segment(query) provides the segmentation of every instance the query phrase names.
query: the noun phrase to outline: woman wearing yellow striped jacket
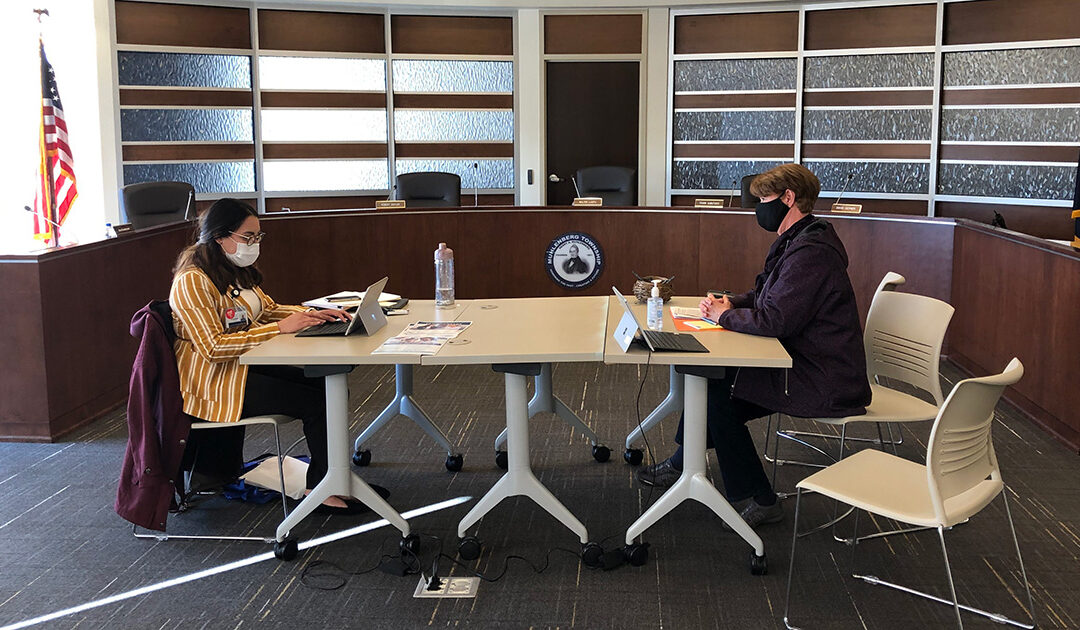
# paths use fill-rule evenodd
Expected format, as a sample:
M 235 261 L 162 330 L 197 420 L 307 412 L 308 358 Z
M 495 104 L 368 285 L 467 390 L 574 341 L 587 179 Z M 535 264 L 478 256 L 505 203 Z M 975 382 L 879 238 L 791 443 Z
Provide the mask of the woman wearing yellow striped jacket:
M 309 311 L 302 307 L 276 304 L 260 287 L 262 275 L 254 265 L 264 235 L 255 209 L 243 202 L 228 198 L 216 201 L 201 217 L 197 242 L 183 250 L 177 259 L 169 300 L 178 337 L 175 346 L 185 413 L 204 421 L 230 423 L 245 417 L 276 413 L 301 418 L 311 458 L 306 480 L 310 491 L 327 472 L 326 416 L 323 380 L 304 377 L 301 369 L 287 366 L 246 366 L 239 362 L 240 355 L 279 334 L 295 332 L 324 321 L 349 317 L 341 311 Z M 362 511 L 361 504 L 331 496 L 319 511 L 350 514 Z

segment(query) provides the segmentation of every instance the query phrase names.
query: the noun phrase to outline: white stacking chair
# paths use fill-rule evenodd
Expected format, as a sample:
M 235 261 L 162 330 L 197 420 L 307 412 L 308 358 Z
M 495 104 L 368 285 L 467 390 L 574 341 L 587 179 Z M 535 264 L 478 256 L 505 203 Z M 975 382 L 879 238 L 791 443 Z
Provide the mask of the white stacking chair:
M 281 446 L 280 427 L 298 419 L 286 415 L 275 414 L 243 418 L 235 422 L 209 422 L 199 421 L 191 423 L 191 431 L 207 430 L 241 426 L 268 425 L 273 427 L 275 442 L 275 450 L 279 479 L 279 490 L 281 494 L 281 501 L 284 517 L 288 517 L 289 511 L 285 490 L 284 457 L 305 438 L 301 437 L 283 452 Z M 205 540 L 255 541 L 271 544 L 276 542 L 276 535 L 266 536 L 226 536 L 209 534 L 197 535 L 175 535 L 164 532 L 140 533 L 137 525 L 133 525 L 133 533 L 136 538 L 144 538 L 162 541 L 173 539 Z M 185 489 L 189 494 L 191 490 L 190 485 L 192 471 L 185 471 Z M 180 503 L 179 511 L 183 512 L 190 508 L 185 496 Z
M 797 483 L 795 519 L 784 616 L 785 626 L 794 628 L 790 615 L 791 585 L 793 581 L 800 506 L 804 492 L 814 492 L 867 512 L 915 526 L 937 530 L 945 565 L 951 598 L 947 599 L 856 572 L 853 563 L 852 576 L 872 584 L 884 586 L 953 606 L 958 627 L 963 628 L 961 610 L 983 615 L 996 622 L 1026 628 L 1034 628 L 1033 602 L 1008 503 L 1008 491 L 1003 482 L 993 446 L 991 433 L 995 407 L 1005 388 L 1016 383 L 1024 373 L 1022 363 L 1014 357 L 1001 374 L 963 380 L 956 385 L 938 414 L 930 436 L 925 465 L 872 449 L 865 450 L 837 462 Z M 958 603 L 944 536 L 945 530 L 977 514 L 1000 494 L 1002 498 L 1026 593 L 1031 623 L 1027 624 Z M 855 528 L 857 541 L 858 515 L 856 511 Z
M 859 422 L 873 422 L 877 424 L 879 439 L 875 442 L 884 446 L 890 442 L 884 439 L 881 429 L 882 423 L 903 423 L 934 420 L 943 399 L 939 376 L 940 356 L 943 339 L 954 311 L 952 306 L 935 298 L 891 291 L 904 280 L 902 276 L 890 273 L 882 282 L 869 310 L 864 336 L 867 370 L 873 399 L 863 415 L 836 418 L 811 418 L 816 422 L 840 427 L 839 449 L 835 461 L 843 458 L 847 436 L 847 425 Z M 821 467 L 825 465 L 781 459 L 778 452 L 780 437 L 796 441 L 832 459 L 825 451 L 801 439 L 795 432 L 782 430 L 779 416 L 772 458 L 774 482 L 777 464 L 800 464 Z M 929 394 L 933 403 L 889 386 L 902 383 Z M 836 437 L 825 434 L 811 434 L 821 437 Z
M 810 437 L 824 439 L 835 439 L 839 436 L 832 434 L 794 430 L 782 430 L 780 426 L 780 417 L 777 418 L 776 440 L 784 438 L 801 444 L 820 453 L 833 461 L 832 456 L 821 449 L 804 441 L 802 438 Z M 893 436 L 891 423 L 886 423 L 889 433 L 888 441 L 883 437 L 880 423 L 878 423 L 878 439 L 847 436 L 843 436 L 847 441 L 862 442 L 871 442 L 881 446 L 890 445 L 896 454 L 896 447 L 903 443 L 902 432 L 898 432 L 897 437 Z M 890 271 L 885 275 L 875 291 L 871 303 L 871 311 L 880 293 L 893 291 L 907 282 L 903 275 Z M 768 439 L 772 432 L 773 417 L 770 415 L 766 432 L 765 459 L 774 463 L 773 470 L 774 482 L 776 464 L 795 464 L 822 468 L 826 465 L 790 460 L 776 460 L 775 455 L 779 445 L 774 445 L 774 456 L 768 454 Z M 940 387 L 930 392 L 939 407 L 942 399 Z M 871 376 L 870 381 L 880 385 L 878 377 Z M 868 340 L 864 333 L 864 347 L 869 348 Z M 841 443 L 841 457 L 844 444 Z

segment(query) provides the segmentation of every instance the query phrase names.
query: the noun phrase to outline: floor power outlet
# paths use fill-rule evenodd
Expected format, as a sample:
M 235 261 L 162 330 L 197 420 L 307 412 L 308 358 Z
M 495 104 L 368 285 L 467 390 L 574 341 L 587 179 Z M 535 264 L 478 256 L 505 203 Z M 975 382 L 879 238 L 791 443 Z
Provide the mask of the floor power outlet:
M 477 594 L 480 578 L 474 577 L 447 577 L 441 578 L 441 586 L 435 590 L 427 590 L 428 583 L 422 576 L 414 593 L 414 598 L 474 598 Z

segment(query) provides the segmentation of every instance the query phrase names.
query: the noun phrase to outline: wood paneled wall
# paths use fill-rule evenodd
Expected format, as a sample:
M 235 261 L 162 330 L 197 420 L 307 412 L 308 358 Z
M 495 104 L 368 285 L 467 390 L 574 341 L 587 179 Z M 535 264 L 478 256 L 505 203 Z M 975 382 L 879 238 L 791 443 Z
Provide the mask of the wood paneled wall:
M 544 53 L 549 55 L 556 54 L 640 54 L 642 50 L 642 38 L 643 22 L 641 14 L 620 15 L 616 14 L 584 15 L 544 15 Z
M 1080 328 L 1077 324 L 1077 307 L 1080 303 L 1080 252 L 1067 247 L 965 221 L 957 227 L 954 255 L 952 303 L 956 310 L 950 329 L 951 343 L 950 358 L 973 373 L 980 375 L 1001 371 L 1012 357 L 1018 357 L 1026 367 L 1023 379 L 1008 391 L 1007 398 L 1026 412 L 1037 422 L 1075 450 L 1080 449 L 1080 388 L 1076 387 L 1077 353 L 1080 348 Z
M 152 299 L 167 299 L 171 278 L 171 268 L 178 252 L 192 237 L 188 224 L 172 224 L 134 233 L 121 238 L 48 252 L 40 256 L 0 257 L 0 292 L 8 298 L 7 323 L 0 331 L 0 355 L 8 358 L 0 380 L 0 439 L 49 441 L 100 416 L 124 401 L 137 342 L 127 334 L 132 315 Z

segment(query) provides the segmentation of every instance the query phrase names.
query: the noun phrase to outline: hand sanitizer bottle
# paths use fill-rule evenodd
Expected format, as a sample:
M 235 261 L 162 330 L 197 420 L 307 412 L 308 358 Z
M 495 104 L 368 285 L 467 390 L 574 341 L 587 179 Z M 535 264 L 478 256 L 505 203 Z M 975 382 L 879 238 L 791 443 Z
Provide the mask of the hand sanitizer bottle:
M 652 281 L 651 297 L 647 301 L 647 325 L 650 330 L 660 331 L 663 329 L 663 301 L 660 295 L 659 284 L 661 280 L 657 279 Z

